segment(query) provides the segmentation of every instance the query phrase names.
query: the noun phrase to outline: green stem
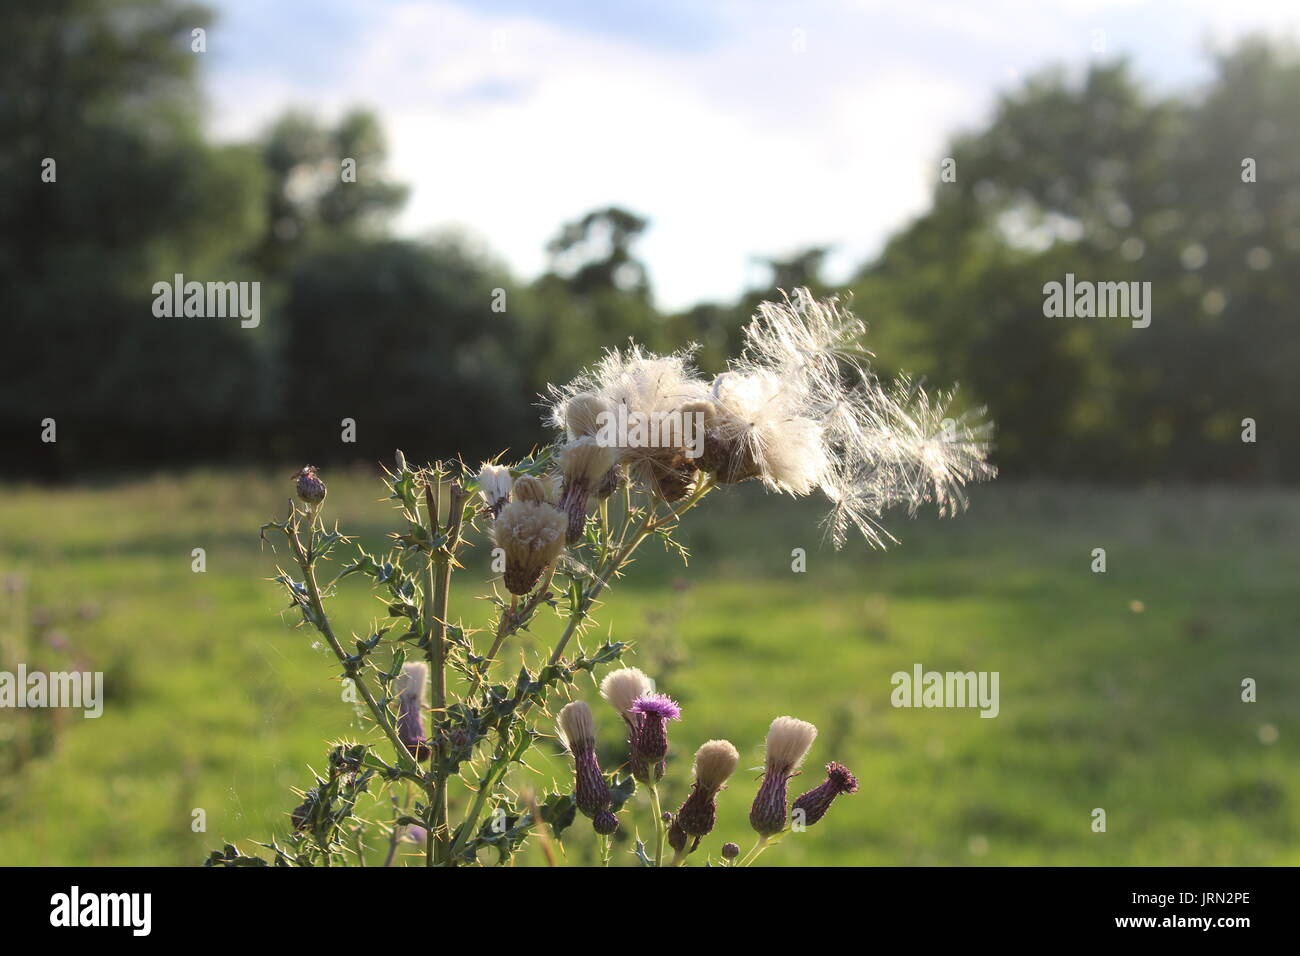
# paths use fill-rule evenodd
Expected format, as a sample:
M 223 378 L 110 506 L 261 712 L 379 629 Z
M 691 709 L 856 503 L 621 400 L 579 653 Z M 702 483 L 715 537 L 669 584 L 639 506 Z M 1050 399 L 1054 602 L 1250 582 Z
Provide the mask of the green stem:
M 647 783 L 653 812 L 656 831 L 656 846 L 654 859 L 656 867 L 661 867 L 665 831 L 665 827 L 662 817 L 662 809 L 656 782 Z M 651 774 L 654 772 L 652 767 Z
M 316 628 L 322 634 L 340 662 L 346 667 L 347 655 L 334 633 L 324 608 L 312 561 L 308 557 L 298 536 L 297 524 L 293 524 L 285 530 L 303 575 Z M 386 710 L 379 705 L 358 670 L 351 670 L 348 675 L 360 693 L 372 715 L 398 753 L 407 757 L 411 765 L 418 768 L 418 764 L 400 739 Z
M 769 844 L 771 836 L 760 836 L 754 846 L 744 858 L 739 862 L 738 866 L 749 866 L 764 851 Z

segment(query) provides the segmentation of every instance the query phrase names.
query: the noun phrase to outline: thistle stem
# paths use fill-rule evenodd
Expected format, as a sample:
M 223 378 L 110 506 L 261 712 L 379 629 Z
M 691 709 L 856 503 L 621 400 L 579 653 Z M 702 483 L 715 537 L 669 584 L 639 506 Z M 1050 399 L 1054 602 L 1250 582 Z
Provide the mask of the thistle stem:
M 313 563 L 308 557 L 299 538 L 297 522 L 286 527 L 285 532 L 288 537 L 303 576 L 316 628 L 324 637 L 338 660 L 346 667 L 347 655 L 334 633 L 322 601 Z M 373 717 L 400 756 L 406 756 L 414 768 L 419 766 L 414 757 L 400 739 L 387 711 L 378 704 L 359 671 L 351 670 L 348 675 L 362 697 Z
M 656 845 L 654 861 L 656 867 L 661 866 L 665 833 L 665 827 L 662 817 L 662 809 L 655 781 L 647 784 L 653 812 L 656 831 Z M 651 775 L 655 771 L 651 768 Z
M 768 836 L 760 836 L 754 846 L 744 858 L 740 861 L 739 866 L 749 866 L 764 851 L 769 844 L 771 838 Z

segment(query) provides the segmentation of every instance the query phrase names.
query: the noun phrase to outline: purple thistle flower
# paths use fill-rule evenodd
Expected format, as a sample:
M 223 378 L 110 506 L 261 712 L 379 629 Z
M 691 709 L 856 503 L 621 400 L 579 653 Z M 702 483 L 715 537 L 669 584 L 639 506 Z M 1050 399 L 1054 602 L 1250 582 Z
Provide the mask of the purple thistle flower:
M 680 719 L 681 709 L 667 694 L 649 694 L 638 697 L 632 706 L 632 711 L 640 717 L 632 745 L 634 771 L 638 766 L 645 769 L 664 760 L 668 750 L 666 721 Z M 662 771 L 656 770 L 656 779 L 662 775 Z
M 827 778 L 823 783 L 801 795 L 792 805 L 792 813 L 800 811 L 804 813 L 803 826 L 811 826 L 819 821 L 829 809 L 837 795 L 855 793 L 858 788 L 858 781 L 845 766 L 837 762 L 830 762 L 826 767 L 828 774 Z

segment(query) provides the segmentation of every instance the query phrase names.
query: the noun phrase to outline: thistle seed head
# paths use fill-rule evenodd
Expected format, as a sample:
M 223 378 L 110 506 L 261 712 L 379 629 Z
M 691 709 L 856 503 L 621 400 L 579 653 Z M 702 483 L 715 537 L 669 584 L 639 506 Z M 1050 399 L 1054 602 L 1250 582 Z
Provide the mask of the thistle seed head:
M 571 440 L 596 434 L 600 427 L 602 415 L 609 414 L 612 410 L 608 402 L 596 394 L 587 392 L 573 395 L 566 400 L 558 411 L 563 419 L 567 434 Z
M 609 672 L 601 682 L 600 691 L 601 697 L 623 716 L 625 720 L 631 720 L 633 713 L 633 706 L 638 699 L 653 693 L 653 683 L 649 677 L 638 668 L 626 667 Z
M 557 729 L 562 743 L 570 753 L 577 753 L 594 748 L 595 742 L 594 717 L 589 705 L 584 701 L 573 701 L 561 709 L 557 717 Z
M 566 524 L 565 516 L 548 503 L 517 499 L 504 506 L 494 524 L 494 541 L 505 553 L 504 584 L 513 595 L 526 595 L 536 585 L 546 567 L 558 558 L 564 547 Z M 523 478 L 515 483 L 516 494 Z
M 787 777 L 797 770 L 817 735 L 817 729 L 813 724 L 788 716 L 782 716 L 772 720 L 767 737 L 765 753 L 765 772 L 769 775 L 777 774 Z
M 695 757 L 694 771 L 696 782 L 700 788 L 709 793 L 715 794 L 723 787 L 738 765 L 739 754 L 735 746 L 726 740 L 712 740 L 703 744 L 697 751 Z

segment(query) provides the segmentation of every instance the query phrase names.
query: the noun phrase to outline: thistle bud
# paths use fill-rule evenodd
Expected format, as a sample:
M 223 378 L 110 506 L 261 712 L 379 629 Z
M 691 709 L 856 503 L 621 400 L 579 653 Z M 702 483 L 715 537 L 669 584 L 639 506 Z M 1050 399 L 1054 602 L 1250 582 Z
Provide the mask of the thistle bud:
M 803 825 L 811 826 L 818 822 L 830 808 L 831 804 L 838 795 L 855 793 L 858 788 L 858 781 L 846 767 L 836 761 L 826 764 L 827 778 L 823 783 L 801 795 L 792 806 L 792 813 L 803 811 Z
M 685 830 L 682 828 L 678 819 L 673 819 L 669 821 L 670 825 L 667 834 L 667 839 L 669 844 L 674 851 L 679 854 L 684 853 L 689 837 Z M 672 816 L 667 813 L 666 816 Z
M 508 467 L 483 462 L 478 477 L 479 494 L 494 519 L 498 516 L 502 507 L 511 499 L 512 481 Z
M 638 698 L 632 705 L 632 711 L 640 716 L 633 742 L 634 768 L 639 764 L 645 767 L 657 764 L 665 759 L 668 749 L 666 721 L 680 719 L 680 707 L 666 694 L 650 694 Z M 663 774 L 657 772 L 656 779 Z
M 810 723 L 787 716 L 775 718 L 769 729 L 766 744 L 764 777 L 751 808 L 749 819 L 752 828 L 762 836 L 769 837 L 784 830 L 787 814 L 787 788 L 789 778 L 796 772 L 817 734 L 817 728 Z
M 568 516 L 566 540 L 569 545 L 575 545 L 583 538 L 588 513 L 588 504 L 591 493 L 602 485 L 607 474 L 616 465 L 617 449 L 599 444 L 594 437 L 587 436 L 571 441 L 560 450 L 559 458 L 564 484 L 559 506 Z
M 503 507 L 494 525 L 494 541 L 505 553 L 504 584 L 513 595 L 525 595 L 536 585 L 546 567 L 556 559 L 564 548 L 565 517 L 548 503 L 517 498 Z M 514 487 L 517 494 L 522 478 Z
M 741 849 L 739 845 L 733 842 L 728 842 L 721 847 L 721 854 L 723 858 L 730 861 L 735 859 L 740 856 Z
M 326 485 L 316 472 L 315 465 L 305 465 L 294 476 L 296 493 L 303 502 L 313 508 L 317 508 L 325 500 L 327 493 Z
M 723 740 L 711 740 L 702 745 L 696 753 L 694 772 L 695 779 L 691 792 L 681 806 L 676 817 L 676 824 L 687 836 L 702 837 L 712 831 L 716 821 L 716 796 L 734 771 L 739 761 L 739 752 L 730 742 Z
M 564 707 L 557 716 L 557 728 L 561 741 L 575 759 L 575 785 L 574 798 L 578 809 L 593 820 L 593 827 L 601 834 L 612 833 L 617 826 L 616 817 L 611 828 L 609 808 L 611 804 L 610 792 L 600 768 L 595 751 L 594 719 L 589 706 L 584 701 L 574 701 Z
M 397 731 L 399 739 L 417 761 L 428 760 L 432 752 L 424 727 L 423 718 L 425 689 L 428 683 L 428 665 L 423 662 L 413 662 L 405 664 L 396 682 L 398 704 L 397 719 Z

